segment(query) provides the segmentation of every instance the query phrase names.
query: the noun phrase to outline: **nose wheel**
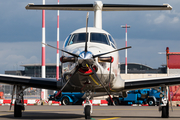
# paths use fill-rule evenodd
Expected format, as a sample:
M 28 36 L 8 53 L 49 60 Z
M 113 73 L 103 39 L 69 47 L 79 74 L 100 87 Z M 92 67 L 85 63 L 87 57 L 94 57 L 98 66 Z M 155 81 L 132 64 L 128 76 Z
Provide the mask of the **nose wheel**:
M 92 105 L 89 100 L 90 98 L 90 91 L 87 91 L 85 92 L 86 96 L 86 103 L 84 105 L 84 109 L 85 119 L 91 119 L 92 107 Z
M 86 105 L 84 109 L 85 113 L 85 119 L 91 119 L 90 110 L 91 110 L 91 106 L 90 105 Z

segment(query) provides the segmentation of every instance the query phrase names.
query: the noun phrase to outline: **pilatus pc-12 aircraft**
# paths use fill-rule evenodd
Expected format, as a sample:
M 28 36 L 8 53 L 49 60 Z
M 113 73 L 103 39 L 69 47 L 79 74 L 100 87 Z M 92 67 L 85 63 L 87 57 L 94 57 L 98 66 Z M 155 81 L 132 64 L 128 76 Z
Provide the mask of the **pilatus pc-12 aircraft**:
M 115 42 L 113 38 L 109 33 L 102 29 L 102 11 L 128 11 L 151 10 L 171 10 L 172 8 L 169 4 L 157 5 L 140 5 L 118 4 L 104 4 L 100 1 L 96 1 L 94 4 L 71 4 L 49 5 L 40 5 L 28 4 L 25 9 L 32 10 L 57 10 L 90 11 L 94 11 L 94 27 L 87 27 L 88 16 L 85 28 L 81 28 L 71 33 L 64 42 L 63 49 L 59 49 L 63 53 L 60 59 L 62 63 L 62 76 L 60 80 L 44 78 L 40 78 L 20 76 L 8 75 L 0 74 L 0 83 L 4 83 L 14 85 L 13 94 L 16 90 L 16 96 L 14 108 L 14 117 L 22 117 L 22 110 L 24 110 L 23 97 L 23 92 L 26 88 L 31 87 L 55 90 L 59 91 L 55 97 L 60 96 L 62 91 L 65 92 L 86 92 L 86 102 L 84 106 L 85 119 L 90 119 L 92 111 L 92 106 L 89 100 L 93 92 L 106 92 L 109 96 L 112 94 L 119 94 L 126 98 L 127 94 L 126 91 L 130 90 L 146 88 L 156 88 L 161 87 L 161 102 L 159 107 L 162 112 L 162 118 L 168 118 L 169 116 L 168 88 L 170 86 L 180 84 L 180 76 L 169 77 L 153 78 L 141 79 L 129 80 L 125 80 L 121 79 L 120 73 L 120 69 L 118 68 L 119 58 L 118 51 L 129 48 L 131 47 L 126 47 L 118 49 Z M 50 45 L 43 43 L 44 44 L 51 47 L 56 48 Z

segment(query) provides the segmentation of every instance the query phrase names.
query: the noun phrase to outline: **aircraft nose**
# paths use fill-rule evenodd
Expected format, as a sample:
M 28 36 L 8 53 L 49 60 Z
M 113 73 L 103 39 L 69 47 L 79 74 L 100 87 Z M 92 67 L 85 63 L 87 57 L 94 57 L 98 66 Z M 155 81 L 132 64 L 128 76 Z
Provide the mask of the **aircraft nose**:
M 86 67 L 86 64 L 91 65 L 94 63 L 93 55 L 90 51 L 84 52 L 86 51 L 82 51 L 79 55 L 78 59 L 78 63 L 84 67 Z

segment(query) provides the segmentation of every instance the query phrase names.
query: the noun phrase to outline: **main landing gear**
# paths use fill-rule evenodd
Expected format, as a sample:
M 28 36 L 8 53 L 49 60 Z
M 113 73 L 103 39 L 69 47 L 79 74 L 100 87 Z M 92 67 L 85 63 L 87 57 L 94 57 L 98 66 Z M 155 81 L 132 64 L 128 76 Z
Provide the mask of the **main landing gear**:
M 90 98 L 90 93 L 92 92 L 89 91 L 87 91 L 85 92 L 86 96 L 86 103 L 84 105 L 84 109 L 85 119 L 91 119 L 92 109 L 92 105 L 89 100 Z
M 16 98 L 14 106 L 14 117 L 22 117 L 22 110 L 25 110 L 24 105 L 24 101 L 23 94 L 24 88 L 23 90 L 22 86 L 18 86 L 17 84 L 16 89 Z
M 159 107 L 159 111 L 162 111 L 161 117 L 164 118 L 169 118 L 169 107 L 168 94 L 168 90 L 166 89 L 169 89 L 165 86 L 164 86 L 162 87 L 161 88 L 160 101 Z

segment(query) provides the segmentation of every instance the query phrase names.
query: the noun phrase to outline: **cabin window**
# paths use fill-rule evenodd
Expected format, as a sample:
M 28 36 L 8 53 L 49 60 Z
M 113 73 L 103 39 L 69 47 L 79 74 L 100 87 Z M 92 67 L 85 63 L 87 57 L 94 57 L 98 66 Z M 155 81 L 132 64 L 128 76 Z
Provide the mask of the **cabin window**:
M 69 39 L 68 45 L 70 45 L 76 43 L 85 42 L 86 40 L 86 33 L 76 33 L 72 35 L 70 41 Z M 87 35 L 88 37 L 88 34 Z
M 108 39 L 106 34 L 102 33 L 91 33 L 90 40 L 90 42 L 95 42 L 99 43 L 108 44 L 109 45 Z

